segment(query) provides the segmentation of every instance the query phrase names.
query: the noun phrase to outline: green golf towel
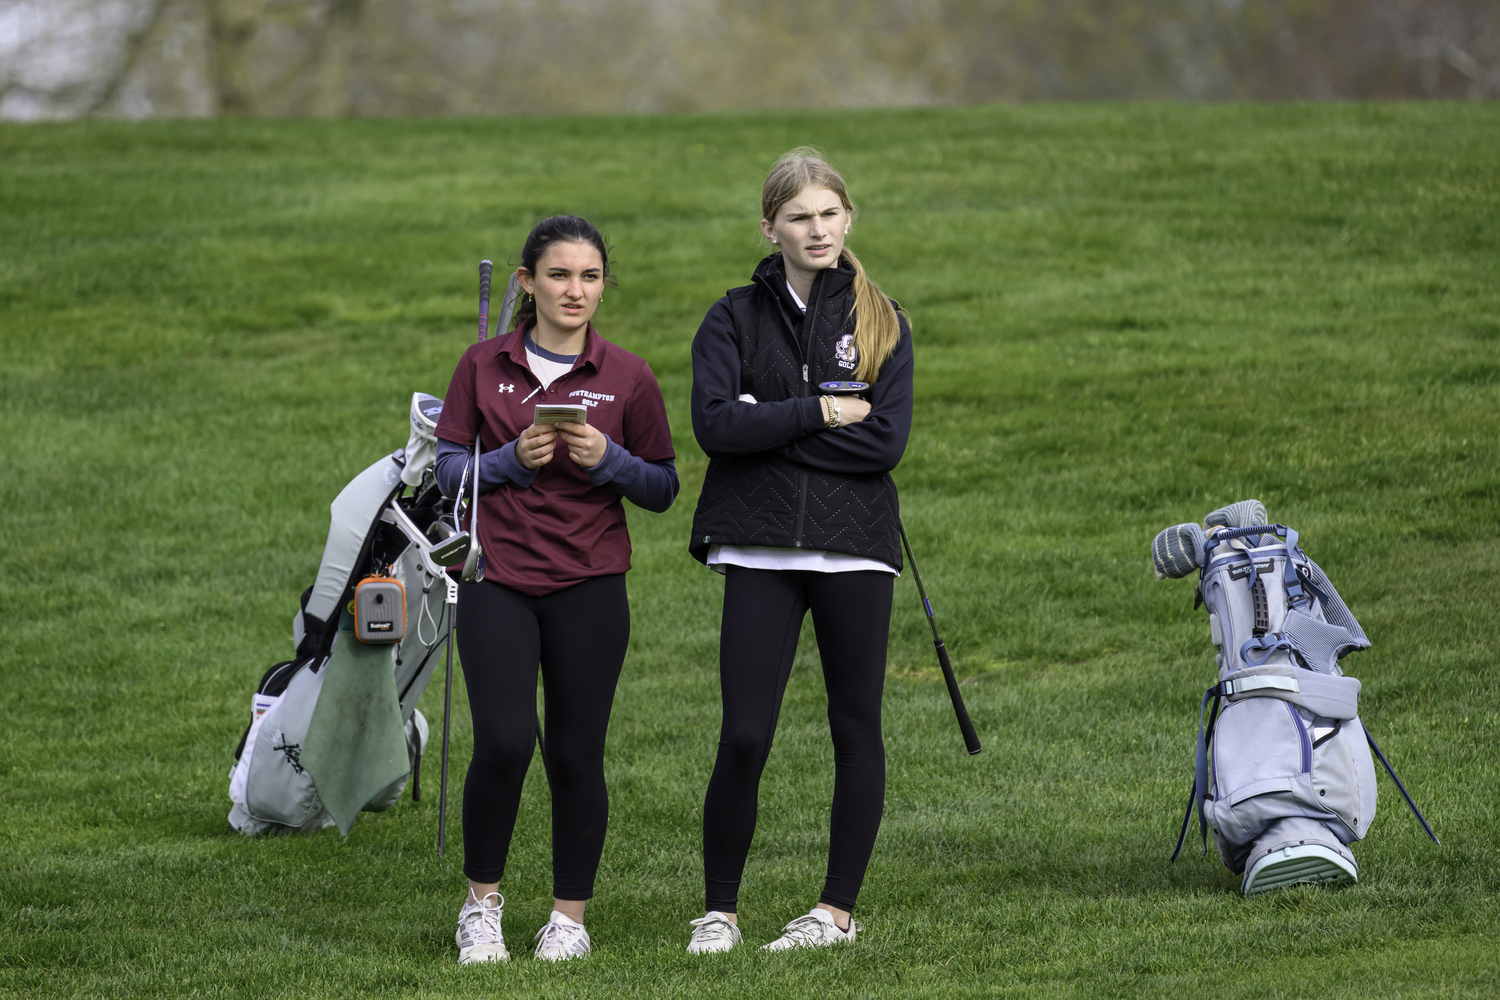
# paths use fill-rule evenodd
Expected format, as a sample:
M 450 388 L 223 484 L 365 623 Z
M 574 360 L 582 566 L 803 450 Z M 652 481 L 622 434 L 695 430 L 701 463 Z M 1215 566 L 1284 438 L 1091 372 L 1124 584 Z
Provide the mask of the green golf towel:
M 334 819 L 342 835 L 346 837 L 359 812 L 376 794 L 411 770 L 393 669 L 392 650 L 389 645 L 361 643 L 351 632 L 340 630 L 326 669 L 327 673 L 308 728 L 299 762 L 311 774 L 324 807 Z

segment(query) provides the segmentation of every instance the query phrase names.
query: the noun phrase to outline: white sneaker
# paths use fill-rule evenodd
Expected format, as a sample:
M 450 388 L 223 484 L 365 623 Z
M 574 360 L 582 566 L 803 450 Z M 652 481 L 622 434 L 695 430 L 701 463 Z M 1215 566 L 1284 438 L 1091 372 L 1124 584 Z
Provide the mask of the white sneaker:
M 689 921 L 694 929 L 686 951 L 694 955 L 727 952 L 742 941 L 740 929 L 721 911 L 709 911 L 705 916 Z
M 591 953 L 590 938 L 583 924 L 574 921 L 555 909 L 551 914 L 548 923 L 536 934 L 535 958 L 548 961 L 562 961 L 581 957 Z
M 501 926 L 504 898 L 497 893 L 490 893 L 481 900 L 476 900 L 471 892 L 459 915 L 456 942 L 460 951 L 459 961 L 461 965 L 489 962 L 504 962 L 509 960 L 509 954 L 504 944 Z
M 764 951 L 781 951 L 805 947 L 827 947 L 855 940 L 859 925 L 851 920 L 849 931 L 839 930 L 832 913 L 816 906 L 806 915 L 797 918 L 787 924 L 781 937 L 763 946 Z

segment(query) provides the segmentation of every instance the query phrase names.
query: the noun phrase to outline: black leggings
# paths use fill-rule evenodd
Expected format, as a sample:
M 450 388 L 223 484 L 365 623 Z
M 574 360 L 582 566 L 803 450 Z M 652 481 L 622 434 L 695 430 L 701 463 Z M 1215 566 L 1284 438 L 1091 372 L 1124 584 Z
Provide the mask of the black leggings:
M 594 578 L 542 597 L 528 596 L 494 582 L 460 585 L 458 616 L 458 645 L 473 718 L 474 751 L 463 789 L 464 873 L 476 883 L 500 882 L 535 741 L 536 673 L 540 660 L 545 698 L 546 761 L 552 798 L 554 896 L 563 900 L 591 899 L 608 823 L 608 799 L 603 766 L 605 739 L 614 694 L 627 648 L 630 626 L 625 576 L 617 574 Z
M 832 573 L 759 570 L 728 566 L 719 652 L 723 718 L 718 754 L 704 805 L 704 854 L 707 909 L 736 913 L 739 887 L 756 821 L 760 778 L 767 760 L 805 613 L 812 610 L 828 701 L 828 716 L 835 753 L 835 778 L 827 875 L 820 902 L 852 911 L 872 851 L 883 809 L 885 761 L 881 727 L 881 705 L 894 577 L 879 571 Z

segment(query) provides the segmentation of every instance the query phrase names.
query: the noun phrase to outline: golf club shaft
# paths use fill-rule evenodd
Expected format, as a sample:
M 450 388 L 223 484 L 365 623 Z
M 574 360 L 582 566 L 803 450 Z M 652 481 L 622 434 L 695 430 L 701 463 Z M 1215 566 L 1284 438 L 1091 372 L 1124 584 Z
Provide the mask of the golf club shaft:
M 477 515 L 479 495 L 479 464 L 482 450 L 481 435 L 476 428 L 473 457 L 473 490 L 470 508 L 470 549 L 465 560 L 463 578 L 464 582 L 476 582 L 482 578 L 482 549 L 477 530 Z M 481 261 L 479 267 L 480 272 L 481 292 L 478 340 L 481 344 L 486 340 L 489 323 L 489 303 L 493 264 L 487 259 Z
M 438 856 L 442 858 L 445 844 L 446 795 L 449 761 L 452 673 L 453 640 L 456 611 L 456 604 L 447 604 L 448 628 L 444 698 L 443 726 L 441 758 L 438 835 Z
M 930 601 L 927 596 L 904 524 L 898 516 L 898 525 L 903 546 L 930 626 L 937 655 L 968 753 L 972 755 L 981 753 L 982 747 L 970 719 L 944 643 L 938 630 Z
M 446 820 L 446 796 L 451 725 L 452 657 L 457 602 L 449 602 L 448 607 L 448 635 L 446 657 L 442 753 L 440 783 L 438 837 L 438 856 L 443 856 L 445 844 Z M 479 263 L 480 299 L 478 325 L 478 339 L 481 343 L 486 339 L 488 330 L 489 305 L 493 263 L 486 258 Z M 478 490 L 478 462 L 480 451 L 479 435 L 476 431 L 473 477 L 475 484 L 473 510 L 471 514 L 471 529 L 477 528 L 473 515 L 477 512 Z M 471 533 L 471 546 L 478 547 L 477 533 Z M 445 578 L 445 584 L 452 588 L 451 578 Z

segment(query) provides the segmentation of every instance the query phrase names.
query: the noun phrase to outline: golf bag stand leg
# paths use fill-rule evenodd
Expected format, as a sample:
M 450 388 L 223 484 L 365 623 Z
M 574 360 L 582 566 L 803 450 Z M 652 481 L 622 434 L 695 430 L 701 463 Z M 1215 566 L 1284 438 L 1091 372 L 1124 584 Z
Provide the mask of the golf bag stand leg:
M 453 648 L 458 584 L 451 576 L 445 573 L 444 578 L 447 587 L 446 606 L 448 621 L 448 629 L 441 756 L 437 852 L 440 859 L 443 855 L 445 844 L 447 786 L 449 759 Z

